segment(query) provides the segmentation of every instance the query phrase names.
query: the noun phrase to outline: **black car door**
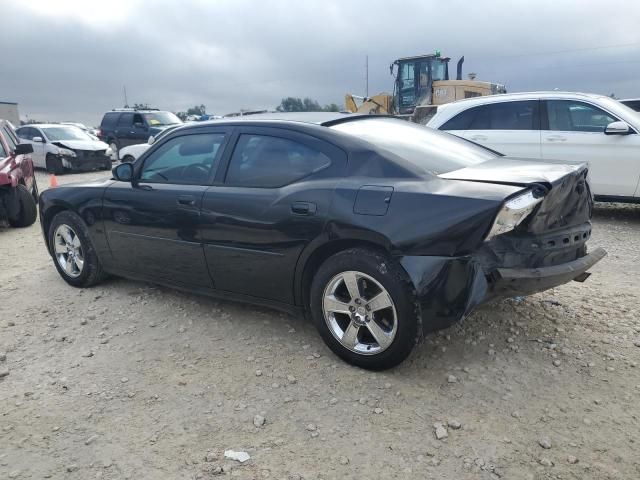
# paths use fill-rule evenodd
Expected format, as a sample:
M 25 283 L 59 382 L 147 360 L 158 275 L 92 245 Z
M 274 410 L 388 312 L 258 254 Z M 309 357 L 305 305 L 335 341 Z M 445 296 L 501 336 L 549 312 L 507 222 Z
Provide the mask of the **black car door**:
M 228 148 L 215 184 L 206 190 L 203 199 L 201 226 L 206 261 L 216 289 L 286 303 L 293 303 L 293 278 L 297 261 L 303 248 L 323 231 L 336 181 L 346 169 L 346 156 L 343 151 L 315 137 L 285 129 L 246 126 L 238 128 L 231 141 L 232 148 Z
M 169 281 L 176 284 L 211 287 L 211 281 L 206 265 L 198 228 L 203 194 L 215 177 L 221 154 L 228 136 L 223 129 L 208 128 L 181 134 L 170 135 L 144 155 L 134 166 L 134 182 L 115 182 L 106 189 L 103 201 L 104 224 L 112 256 L 110 260 L 115 269 L 138 276 Z
M 115 127 L 114 132 L 118 142 L 118 148 L 122 148 L 131 145 L 134 132 L 133 122 L 134 116 L 134 112 L 123 112 L 120 116 Z

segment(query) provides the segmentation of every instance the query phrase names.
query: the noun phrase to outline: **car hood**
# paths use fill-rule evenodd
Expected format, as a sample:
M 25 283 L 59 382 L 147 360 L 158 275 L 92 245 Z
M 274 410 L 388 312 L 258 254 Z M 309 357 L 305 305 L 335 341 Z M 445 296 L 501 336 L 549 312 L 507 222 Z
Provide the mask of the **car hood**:
M 567 175 L 586 169 L 586 163 L 574 163 L 532 160 L 523 158 L 507 157 L 500 157 L 495 159 L 484 162 L 468 167 L 439 175 L 440 178 L 454 180 L 463 180 L 487 183 L 494 183 L 527 187 L 532 184 L 544 184 L 549 188 L 559 180 Z
M 105 150 L 109 147 L 107 144 L 101 141 L 87 140 L 66 140 L 62 141 L 56 141 L 51 143 L 62 148 L 65 148 L 73 150 L 83 150 L 96 151 Z

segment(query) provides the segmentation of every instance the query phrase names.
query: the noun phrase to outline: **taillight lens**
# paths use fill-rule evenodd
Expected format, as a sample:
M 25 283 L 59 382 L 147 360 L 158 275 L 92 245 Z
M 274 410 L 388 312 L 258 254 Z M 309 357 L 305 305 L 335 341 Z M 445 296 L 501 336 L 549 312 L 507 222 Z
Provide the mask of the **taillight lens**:
M 503 204 L 502 208 L 498 214 L 490 231 L 486 238 L 488 240 L 496 236 L 513 230 L 529 216 L 535 208 L 543 199 L 543 197 L 534 195 L 533 189 L 527 191 L 509 199 Z

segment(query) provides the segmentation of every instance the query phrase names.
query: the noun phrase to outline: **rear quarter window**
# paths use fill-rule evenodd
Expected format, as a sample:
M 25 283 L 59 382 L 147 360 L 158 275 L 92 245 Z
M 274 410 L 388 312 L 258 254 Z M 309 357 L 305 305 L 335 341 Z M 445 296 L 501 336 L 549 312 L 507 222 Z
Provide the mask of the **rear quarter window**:
M 101 125 L 102 128 L 114 128 L 117 123 L 117 121 L 119 117 L 119 113 L 113 112 L 115 113 L 107 113 L 103 118 Z

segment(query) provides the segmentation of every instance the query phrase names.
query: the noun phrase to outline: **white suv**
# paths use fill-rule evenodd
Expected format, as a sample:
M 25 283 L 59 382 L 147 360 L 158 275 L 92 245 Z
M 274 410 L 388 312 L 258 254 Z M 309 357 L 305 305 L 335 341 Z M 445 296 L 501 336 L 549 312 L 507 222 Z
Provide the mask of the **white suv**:
M 495 150 L 508 156 L 585 162 L 589 163 L 591 186 L 596 200 L 640 203 L 640 114 L 617 101 L 605 96 L 590 94 L 558 92 L 532 92 L 488 96 L 463 100 L 440 106 L 427 125 L 457 135 Z

